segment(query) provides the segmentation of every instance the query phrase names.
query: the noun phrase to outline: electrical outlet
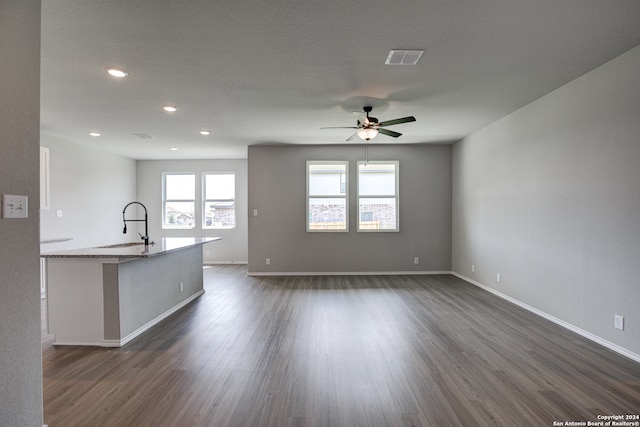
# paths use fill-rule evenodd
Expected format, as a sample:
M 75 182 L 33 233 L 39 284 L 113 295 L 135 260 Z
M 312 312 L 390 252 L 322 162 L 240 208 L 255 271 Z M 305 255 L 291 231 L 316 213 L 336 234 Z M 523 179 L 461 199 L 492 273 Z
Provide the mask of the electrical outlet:
M 475 272 L 475 264 L 473 264 L 472 263 L 471 268 L 472 273 Z
M 499 284 L 501 281 L 501 274 L 499 273 L 497 273 L 496 280 Z
M 266 258 L 266 262 L 265 260 L 266 265 L 270 265 L 271 261 L 270 258 Z
M 184 286 L 183 282 L 180 282 L 179 285 L 179 291 L 182 292 L 184 291 Z
M 620 315 L 614 315 L 614 327 L 619 330 L 624 330 L 624 317 Z
M 419 259 L 420 258 L 416 257 L 414 259 L 414 264 L 418 265 L 419 263 Z

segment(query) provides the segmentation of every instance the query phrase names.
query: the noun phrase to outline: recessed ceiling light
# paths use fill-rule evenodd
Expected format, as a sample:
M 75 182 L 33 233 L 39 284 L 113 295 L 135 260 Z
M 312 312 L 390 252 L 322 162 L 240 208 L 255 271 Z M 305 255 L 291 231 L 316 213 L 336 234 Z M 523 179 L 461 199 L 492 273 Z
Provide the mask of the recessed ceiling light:
M 169 105 L 166 105 L 162 106 L 162 109 L 167 112 L 173 112 L 177 111 L 177 107 Z
M 173 151 L 177 151 L 180 150 L 176 147 L 170 147 L 170 150 Z
M 112 67 L 107 67 L 106 70 L 108 74 L 114 77 L 118 78 L 122 78 L 127 77 L 129 73 L 126 70 L 118 68 Z
M 201 135 L 206 136 L 210 135 L 210 131 L 205 130 L 201 130 L 200 133 Z
M 93 137 L 99 137 L 101 134 L 97 132 L 89 132 L 89 135 Z

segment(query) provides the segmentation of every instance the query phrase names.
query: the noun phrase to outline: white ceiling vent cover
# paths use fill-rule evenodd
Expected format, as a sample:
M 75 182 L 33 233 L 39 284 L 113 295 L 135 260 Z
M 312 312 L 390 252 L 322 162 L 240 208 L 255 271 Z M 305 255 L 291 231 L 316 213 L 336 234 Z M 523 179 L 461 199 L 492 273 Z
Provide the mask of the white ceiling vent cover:
M 385 64 L 390 65 L 415 65 L 419 60 L 423 54 L 425 50 L 391 50 L 388 55 Z

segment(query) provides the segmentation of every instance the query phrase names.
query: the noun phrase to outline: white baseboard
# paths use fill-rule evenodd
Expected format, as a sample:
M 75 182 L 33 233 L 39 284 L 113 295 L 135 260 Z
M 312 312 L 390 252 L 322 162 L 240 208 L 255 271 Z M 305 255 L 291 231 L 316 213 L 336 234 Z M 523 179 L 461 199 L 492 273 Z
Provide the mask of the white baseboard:
M 184 300 L 175 306 L 158 316 L 120 340 L 104 340 L 104 347 L 119 347 L 123 346 L 155 325 L 191 302 L 205 293 L 204 288 Z M 117 345 L 110 345 L 115 344 Z
M 240 265 L 244 265 L 248 264 L 248 261 L 206 261 L 206 260 L 203 262 L 204 266 L 213 265 L 236 265 L 236 264 Z
M 146 331 L 152 327 L 205 293 L 204 288 L 179 303 L 129 334 L 123 338 L 110 340 L 104 339 L 99 342 L 71 342 L 53 341 L 53 345 L 89 346 L 110 347 L 121 347 Z
M 509 296 L 498 291 L 482 283 L 455 272 L 450 272 L 455 276 L 487 291 L 528 311 L 582 336 L 615 352 L 640 363 L 640 355 L 591 333 L 567 322 Z
M 451 274 L 451 271 L 370 271 L 354 272 L 348 271 L 346 272 L 248 272 L 247 276 L 348 276 L 365 276 L 388 275 L 428 275 Z

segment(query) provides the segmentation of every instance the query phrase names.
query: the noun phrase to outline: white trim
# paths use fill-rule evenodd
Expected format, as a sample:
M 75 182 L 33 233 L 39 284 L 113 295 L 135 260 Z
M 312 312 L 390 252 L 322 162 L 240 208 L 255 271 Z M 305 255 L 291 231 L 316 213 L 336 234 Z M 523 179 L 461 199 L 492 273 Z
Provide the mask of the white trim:
M 326 161 L 306 160 L 306 167 L 306 232 L 311 233 L 330 233 L 334 232 L 339 233 L 349 233 L 349 161 L 343 160 Z M 345 203 L 345 229 L 310 229 L 309 214 L 309 204 L 311 198 L 316 199 L 344 199 Z M 310 195 L 310 166 L 314 165 L 318 165 L 322 166 L 327 165 L 331 165 L 344 166 L 345 170 L 344 174 L 345 178 L 345 191 L 344 196 L 340 194 L 334 195 Z
M 103 340 L 104 343 L 112 342 L 116 342 L 120 344 L 119 347 L 123 346 L 155 325 L 177 311 L 205 293 L 204 288 L 184 300 L 170 309 L 166 311 L 160 315 L 134 331 L 125 337 L 118 340 Z M 108 346 L 110 347 L 113 345 L 102 345 L 106 347 Z
M 349 275 L 365 276 L 388 275 L 427 275 L 450 274 L 453 272 L 449 271 L 367 271 L 355 272 L 347 271 L 345 272 L 247 272 L 247 276 L 326 276 Z
M 55 341 L 51 344 L 54 346 L 86 346 L 113 347 L 117 347 L 117 345 L 105 344 L 105 342 L 98 342 L 98 343 L 91 341 L 92 342 L 86 341 L 75 341 L 71 342 L 59 341 Z
M 373 161 L 365 160 L 363 161 L 357 161 L 357 181 L 356 185 L 357 193 L 356 197 L 357 201 L 357 232 L 362 233 L 399 232 L 399 223 L 400 215 L 399 210 L 400 206 L 399 197 L 399 160 L 379 161 Z M 365 168 L 368 164 L 376 164 L 385 165 L 394 164 L 395 194 L 391 195 L 360 195 L 360 166 L 364 164 Z M 361 223 L 360 200 L 365 199 L 377 199 L 382 198 L 395 199 L 395 229 L 374 229 L 360 228 Z
M 206 259 L 203 263 L 204 266 L 215 265 L 221 265 L 244 264 L 244 265 L 248 264 L 248 261 L 241 261 L 243 260 L 235 261 L 206 261 Z
M 202 216 L 201 221 L 201 230 L 235 230 L 237 227 L 237 222 L 236 195 L 236 171 L 212 171 L 210 172 L 201 172 L 201 191 L 202 195 L 201 212 Z M 222 227 L 206 226 L 206 216 L 205 207 L 208 202 L 221 202 L 219 201 L 231 202 L 233 203 L 234 215 L 234 223 L 233 227 Z M 207 187 L 206 182 L 206 178 L 210 175 L 233 175 L 233 199 L 206 199 L 206 193 Z
M 538 309 L 500 292 L 488 286 L 460 274 L 455 272 L 450 272 L 455 276 L 485 290 L 528 311 L 586 338 L 611 350 L 628 358 L 640 363 L 640 355 L 602 338 L 578 327 Z
M 121 347 L 122 345 L 121 340 L 108 340 L 104 339 L 100 345 L 102 347 L 115 347 L 113 348 Z

